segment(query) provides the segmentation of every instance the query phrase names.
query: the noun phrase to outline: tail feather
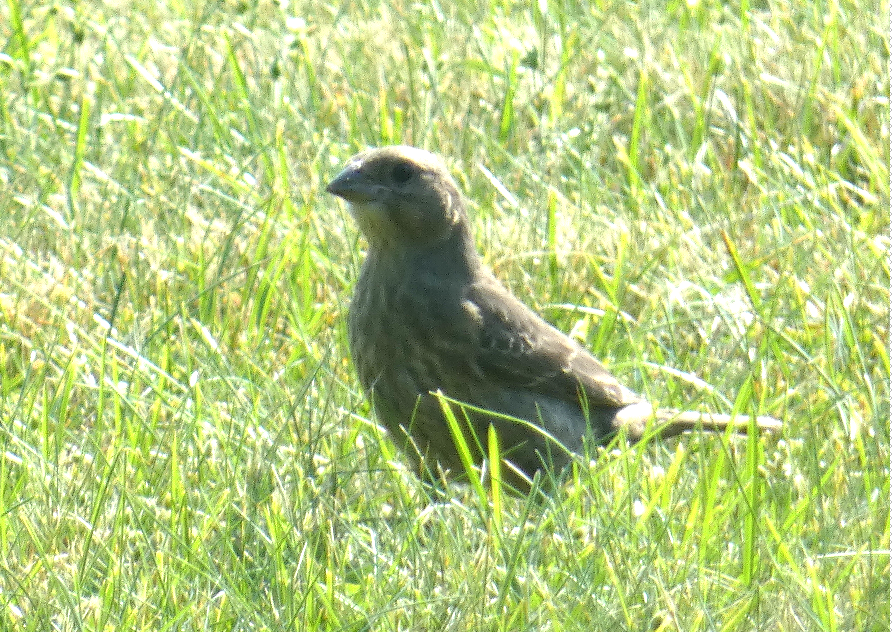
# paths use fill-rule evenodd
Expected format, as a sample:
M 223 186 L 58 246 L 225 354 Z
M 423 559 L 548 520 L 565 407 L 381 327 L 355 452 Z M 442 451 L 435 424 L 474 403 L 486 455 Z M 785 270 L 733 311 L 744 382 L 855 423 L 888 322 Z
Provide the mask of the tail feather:
M 643 437 L 648 427 L 648 422 L 655 418 L 657 422 L 655 430 L 660 437 L 671 437 L 689 431 L 700 429 L 713 432 L 724 432 L 731 429 L 735 432 L 747 433 L 752 423 L 751 416 L 692 411 L 680 411 L 668 409 L 654 409 L 648 404 L 642 403 L 632 405 L 620 410 L 614 421 L 616 429 L 625 429 L 628 437 L 634 441 Z M 782 422 L 778 419 L 768 416 L 756 416 L 755 421 L 756 430 L 761 433 L 778 433 L 782 427 Z
M 705 430 L 721 432 L 731 428 L 739 432 L 747 432 L 751 424 L 751 415 L 731 415 L 718 413 L 690 411 L 676 411 L 668 409 L 659 409 L 654 413 L 658 421 L 665 422 L 667 427 L 674 432 L 669 435 L 701 428 Z M 779 432 L 782 427 L 782 421 L 770 416 L 757 416 L 754 421 L 758 430 L 764 432 Z

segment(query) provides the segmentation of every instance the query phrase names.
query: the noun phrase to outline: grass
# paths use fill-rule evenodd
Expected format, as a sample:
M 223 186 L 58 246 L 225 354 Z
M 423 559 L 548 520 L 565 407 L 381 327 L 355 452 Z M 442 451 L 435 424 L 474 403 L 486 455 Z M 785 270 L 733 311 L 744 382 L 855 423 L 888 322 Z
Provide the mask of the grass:
M 9 0 L 0 13 L 0 630 L 812 630 L 889 630 L 889 54 L 885 2 L 493 3 L 31 3 Z M 324 185 L 359 148 L 399 141 L 442 152 L 470 201 L 478 242 L 501 279 L 556 325 L 578 337 L 630 386 L 666 406 L 767 413 L 784 419 L 779 439 L 699 436 L 609 448 L 575 469 L 570 481 L 546 499 L 506 496 L 451 482 L 438 491 L 423 487 L 375 424 L 347 360 L 344 319 L 364 247 L 343 207 L 322 192 Z

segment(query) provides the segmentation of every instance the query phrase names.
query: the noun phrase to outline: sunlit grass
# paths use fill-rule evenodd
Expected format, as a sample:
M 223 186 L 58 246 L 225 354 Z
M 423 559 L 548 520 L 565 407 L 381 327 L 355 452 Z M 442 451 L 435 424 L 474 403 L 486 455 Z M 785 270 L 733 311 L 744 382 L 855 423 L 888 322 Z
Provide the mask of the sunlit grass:
M 0 628 L 12 630 L 184 629 L 889 630 L 889 499 L 888 38 L 881 19 L 889 4 L 568 3 L 422 4 L 26 4 L 12 0 L 0 9 L 0 460 Z M 492 481 L 423 483 L 377 425 L 347 360 L 344 320 L 364 247 L 347 213 L 322 188 L 357 149 L 397 141 L 443 153 L 469 199 L 478 244 L 501 279 L 556 325 L 580 339 L 631 387 L 663 405 L 770 414 L 786 422 L 779 439 L 700 436 L 609 447 L 576 464 L 565 485 L 519 498 Z

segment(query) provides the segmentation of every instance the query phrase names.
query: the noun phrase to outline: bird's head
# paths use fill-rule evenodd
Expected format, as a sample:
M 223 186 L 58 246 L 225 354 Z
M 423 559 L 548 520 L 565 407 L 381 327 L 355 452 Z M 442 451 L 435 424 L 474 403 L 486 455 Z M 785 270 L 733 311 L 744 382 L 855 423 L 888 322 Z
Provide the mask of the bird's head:
M 432 153 L 409 146 L 389 146 L 365 151 L 351 158 L 342 172 L 325 187 L 327 191 L 347 201 L 351 212 L 372 248 L 381 249 L 403 246 L 430 246 L 446 240 L 456 228 L 467 221 L 461 196 L 443 161 Z

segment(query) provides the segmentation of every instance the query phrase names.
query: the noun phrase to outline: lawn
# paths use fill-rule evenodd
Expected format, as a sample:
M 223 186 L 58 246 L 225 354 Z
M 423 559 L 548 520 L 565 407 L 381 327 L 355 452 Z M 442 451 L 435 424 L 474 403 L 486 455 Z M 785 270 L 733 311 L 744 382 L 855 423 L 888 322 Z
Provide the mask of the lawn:
M 221 2 L 9 2 L 0 11 L 0 630 L 544 630 L 889 631 L 889 46 L 886 2 L 584 2 Z M 497 275 L 524 301 L 585 345 L 630 387 L 664 406 L 774 415 L 785 422 L 780 436 L 753 438 L 695 433 L 676 439 L 613 444 L 578 461 L 565 483 L 545 496 L 506 495 L 454 481 L 424 485 L 378 425 L 348 360 L 344 320 L 366 246 L 345 208 L 323 189 L 352 153 L 392 142 L 421 146 L 443 155 L 468 200 L 478 245 Z

